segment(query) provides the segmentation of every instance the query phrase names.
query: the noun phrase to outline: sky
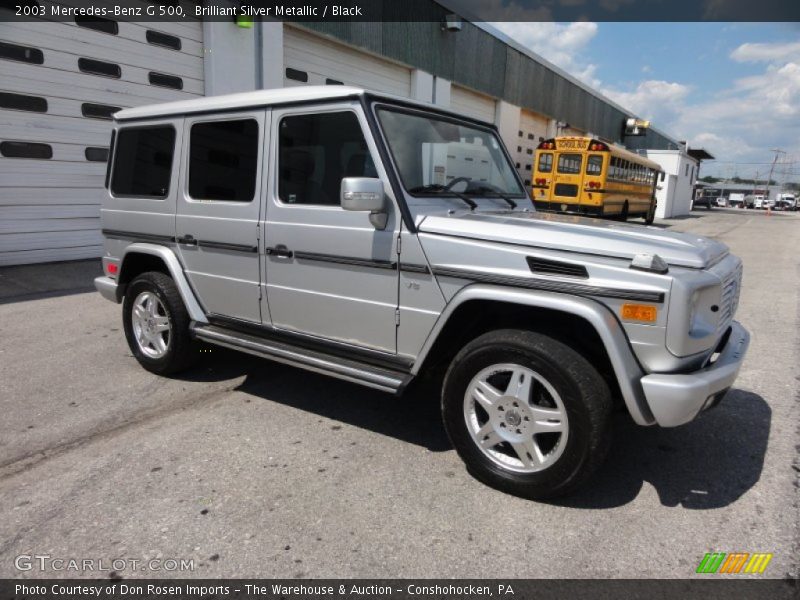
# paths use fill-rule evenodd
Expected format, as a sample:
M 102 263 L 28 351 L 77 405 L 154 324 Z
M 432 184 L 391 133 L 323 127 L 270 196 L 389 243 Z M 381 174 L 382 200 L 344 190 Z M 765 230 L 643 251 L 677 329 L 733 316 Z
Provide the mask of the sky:
M 491 24 L 517 41 L 593 87 L 639 117 L 651 120 L 653 126 L 672 137 L 689 142 L 690 147 L 705 147 L 717 160 L 702 162 L 701 175 L 750 178 L 765 176 L 775 155 L 774 149 L 783 150 L 776 168 L 777 178 L 800 182 L 800 23 L 599 23 L 507 22 Z

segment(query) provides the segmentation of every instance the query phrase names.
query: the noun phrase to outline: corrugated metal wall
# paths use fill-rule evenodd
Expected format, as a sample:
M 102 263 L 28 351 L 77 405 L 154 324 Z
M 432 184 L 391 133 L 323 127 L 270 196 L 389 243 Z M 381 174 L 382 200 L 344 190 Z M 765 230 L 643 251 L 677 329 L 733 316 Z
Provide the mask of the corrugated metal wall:
M 467 21 L 460 32 L 442 31 L 441 24 L 448 10 L 429 0 L 407 0 L 401 3 L 384 1 L 384 12 L 389 15 L 398 10 L 414 10 L 416 14 L 425 15 L 431 22 L 337 23 L 305 23 L 308 28 L 423 70 L 451 81 L 502 99 L 513 104 L 570 124 L 574 128 L 590 132 L 612 141 L 621 142 L 624 120 L 631 116 L 549 68 Z M 652 130 L 645 139 L 649 148 L 667 149 L 674 141 Z M 631 139 L 637 144 L 641 138 L 627 138 L 626 143 Z

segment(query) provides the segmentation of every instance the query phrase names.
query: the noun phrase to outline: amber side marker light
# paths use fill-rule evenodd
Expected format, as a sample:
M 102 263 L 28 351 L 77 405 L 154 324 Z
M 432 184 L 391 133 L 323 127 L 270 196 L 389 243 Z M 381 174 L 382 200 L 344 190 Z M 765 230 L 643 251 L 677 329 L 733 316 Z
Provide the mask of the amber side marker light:
M 638 304 L 631 304 L 627 303 L 622 305 L 621 310 L 621 315 L 623 319 L 628 320 L 646 322 L 651 323 L 657 320 L 657 306 Z

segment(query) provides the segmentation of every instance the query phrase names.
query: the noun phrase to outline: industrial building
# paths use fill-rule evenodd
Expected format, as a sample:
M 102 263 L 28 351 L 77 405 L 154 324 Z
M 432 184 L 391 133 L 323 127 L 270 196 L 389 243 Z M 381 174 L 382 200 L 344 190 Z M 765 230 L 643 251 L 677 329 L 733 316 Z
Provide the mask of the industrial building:
M 301 24 L 271 21 L 237 23 L 234 19 L 147 23 L 78 18 L 64 22 L 0 23 L 0 265 L 19 264 L 95 257 L 101 254 L 99 213 L 110 135 L 110 117 L 118 108 L 217 94 L 286 86 L 348 84 L 430 102 L 497 124 L 524 181 L 529 185 L 534 148 L 543 139 L 557 135 L 590 134 L 648 152 L 686 152 L 677 141 L 651 127 L 641 138 L 625 138 L 624 124 L 633 114 L 489 26 L 454 19 L 444 4 L 430 0 L 428 22 L 392 23 L 334 22 Z M 689 207 L 694 170 L 684 207 Z M 676 200 L 670 213 L 685 209 Z M 678 189 L 662 194 L 684 196 Z M 684 167 L 679 160 L 676 175 Z

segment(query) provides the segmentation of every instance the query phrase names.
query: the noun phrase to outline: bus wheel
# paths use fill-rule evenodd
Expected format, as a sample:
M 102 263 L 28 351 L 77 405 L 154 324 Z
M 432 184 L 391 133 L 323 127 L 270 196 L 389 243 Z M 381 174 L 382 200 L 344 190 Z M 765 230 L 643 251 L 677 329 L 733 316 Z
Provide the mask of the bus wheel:
M 619 216 L 619 218 L 622 222 L 626 222 L 628 220 L 629 210 L 629 205 L 627 199 L 624 204 L 621 212 Z
M 646 215 L 644 220 L 646 225 L 651 225 L 654 221 L 656 208 L 655 203 L 652 203 Z

